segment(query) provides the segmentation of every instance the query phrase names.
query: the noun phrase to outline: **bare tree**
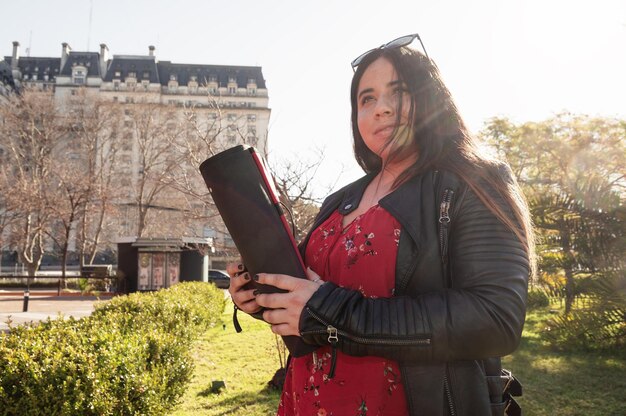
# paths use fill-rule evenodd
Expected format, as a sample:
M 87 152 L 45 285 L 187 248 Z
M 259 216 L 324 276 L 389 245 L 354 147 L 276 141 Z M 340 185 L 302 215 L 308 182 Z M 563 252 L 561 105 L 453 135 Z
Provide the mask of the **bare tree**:
M 75 142 L 74 147 L 78 152 L 79 167 L 81 171 L 72 176 L 72 169 L 68 169 L 69 176 L 79 177 L 79 182 L 86 184 L 82 210 L 84 214 L 79 217 L 77 232 L 79 258 L 82 266 L 86 264 L 92 264 L 97 253 L 101 246 L 104 227 L 111 224 L 111 216 L 116 212 L 113 202 L 119 193 L 118 188 L 114 186 L 114 175 L 119 147 L 118 140 L 118 129 L 122 112 L 119 104 L 110 103 L 94 97 L 90 97 L 85 94 L 80 94 L 70 102 L 72 118 L 72 133 Z
M 0 107 L 0 117 L 3 121 L 0 133 L 1 146 L 5 152 L 6 163 L 2 165 L 0 179 L 5 181 L 3 188 L 11 187 L 11 191 L 6 197 L 6 209 L 15 214 L 11 229 L 12 243 L 17 249 L 20 259 L 27 267 L 29 275 L 34 275 L 39 267 L 45 251 L 44 236 L 48 232 L 52 213 L 50 193 L 50 172 L 55 168 L 54 151 L 66 133 L 66 129 L 54 101 L 53 93 L 25 90 L 21 95 L 11 97 L 8 103 Z
M 292 218 L 290 219 L 294 227 L 294 235 L 297 241 L 303 238 L 313 224 L 323 199 L 337 183 L 324 186 L 316 182 L 316 176 L 324 160 L 324 150 L 316 149 L 309 160 L 294 156 L 287 159 L 275 160 L 271 168 L 277 188 L 290 207 Z
M 119 201 L 136 211 L 135 222 L 135 230 L 138 237 L 156 233 L 163 234 L 164 228 L 176 222 L 176 217 L 180 217 L 180 207 L 176 206 L 177 200 L 176 196 L 168 192 L 171 188 L 172 174 L 182 161 L 181 155 L 175 151 L 176 140 L 180 133 L 176 116 L 176 112 L 173 108 L 163 106 L 157 103 L 143 103 L 126 106 L 125 113 L 124 130 L 126 134 L 121 138 L 128 143 L 122 145 L 129 145 L 128 141 L 132 141 L 133 149 L 133 156 L 137 160 L 131 165 L 137 167 L 137 172 L 128 172 L 131 177 L 130 191 L 127 195 L 127 202 Z

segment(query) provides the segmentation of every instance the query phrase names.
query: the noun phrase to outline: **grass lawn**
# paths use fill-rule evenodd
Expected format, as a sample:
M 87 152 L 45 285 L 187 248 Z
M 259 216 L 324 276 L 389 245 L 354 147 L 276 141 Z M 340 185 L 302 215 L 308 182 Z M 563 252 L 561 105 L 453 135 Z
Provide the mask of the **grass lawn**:
M 504 366 L 510 369 L 521 380 L 524 387 L 524 396 L 518 399 L 526 416 L 591 416 L 626 415 L 626 403 L 623 398 L 626 387 L 626 353 L 617 351 L 613 354 L 585 352 L 567 353 L 554 351 L 541 340 L 538 332 L 543 321 L 551 316 L 548 308 L 528 313 L 522 344 L 516 352 L 503 360 Z M 202 337 L 195 347 L 196 368 L 194 378 L 180 405 L 171 416 L 220 415 L 274 415 L 277 407 L 279 392 L 267 390 L 266 385 L 279 366 L 273 335 L 267 325 L 239 312 L 240 323 L 245 331 L 237 335 L 232 324 L 232 303 L 229 302 L 221 322 Z M 220 393 L 210 393 L 212 380 L 223 380 L 227 387 Z
M 196 366 L 192 382 L 176 411 L 171 416 L 258 415 L 275 415 L 280 393 L 266 388 L 267 384 L 280 366 L 276 350 L 274 337 L 267 324 L 250 317 L 241 311 L 237 315 L 244 332 L 236 333 L 232 323 L 233 304 L 229 300 L 220 322 L 200 338 L 194 350 Z M 219 393 L 211 393 L 212 380 L 223 380 L 227 386 Z
M 626 401 L 624 400 L 626 388 L 626 351 L 617 351 L 608 353 L 588 352 L 563 352 L 554 350 L 541 340 L 539 332 L 543 322 L 551 316 L 549 308 L 528 312 L 521 345 L 515 353 L 503 359 L 503 365 L 511 370 L 522 382 L 524 389 L 524 395 L 518 399 L 525 415 L 554 416 L 626 416 Z

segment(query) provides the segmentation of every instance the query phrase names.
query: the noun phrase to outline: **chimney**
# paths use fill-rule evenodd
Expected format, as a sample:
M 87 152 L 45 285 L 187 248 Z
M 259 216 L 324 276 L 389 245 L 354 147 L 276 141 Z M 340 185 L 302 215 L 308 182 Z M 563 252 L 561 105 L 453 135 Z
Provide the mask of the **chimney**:
M 108 53 L 109 51 L 107 45 L 101 42 L 100 47 L 100 58 L 99 56 L 100 62 L 99 60 L 101 76 L 104 80 L 104 78 L 106 74 L 108 58 Z
M 68 43 L 64 42 L 62 44 L 62 52 L 60 68 L 61 68 L 61 71 L 65 65 L 67 61 L 68 56 L 71 51 L 71 48 Z
M 151 45 L 149 47 L 149 56 L 153 57 L 154 55 L 155 57 L 155 46 Z
M 13 47 L 11 65 L 12 70 L 17 70 L 18 66 L 19 56 L 19 47 L 20 45 L 18 41 L 13 41 Z

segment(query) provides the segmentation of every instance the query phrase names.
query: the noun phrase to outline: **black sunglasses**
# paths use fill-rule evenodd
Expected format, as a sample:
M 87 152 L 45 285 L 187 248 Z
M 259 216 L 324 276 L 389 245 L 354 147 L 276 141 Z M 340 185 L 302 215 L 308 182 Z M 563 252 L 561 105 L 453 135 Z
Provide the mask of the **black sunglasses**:
M 351 64 L 353 71 L 360 64 L 365 57 L 373 51 L 378 50 L 401 47 L 406 46 L 410 44 L 416 39 L 418 39 L 427 58 L 430 59 L 427 53 L 423 43 L 419 35 L 416 33 L 409 35 L 403 36 L 384 44 L 377 48 L 372 49 L 362 54 L 352 61 Z

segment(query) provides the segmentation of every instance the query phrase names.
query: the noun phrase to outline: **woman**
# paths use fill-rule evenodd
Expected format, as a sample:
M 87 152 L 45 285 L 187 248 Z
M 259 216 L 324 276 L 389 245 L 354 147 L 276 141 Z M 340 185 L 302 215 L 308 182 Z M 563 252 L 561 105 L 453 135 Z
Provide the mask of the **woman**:
M 320 347 L 311 354 L 291 359 L 278 414 L 480 415 L 505 414 L 498 358 L 516 349 L 523 328 L 528 277 L 532 272 L 532 232 L 527 207 L 506 166 L 483 158 L 478 152 L 433 62 L 425 55 L 407 47 L 418 35 L 409 35 L 367 52 L 352 62 L 355 72 L 351 87 L 352 121 L 355 157 L 367 175 L 326 198 L 311 232 L 300 246 L 308 269 L 308 280 L 279 275 L 262 274 L 252 277 L 260 283 L 282 287 L 288 293 L 264 294 L 241 288 L 251 277 L 240 268 L 230 270 L 232 278 L 230 290 L 234 303 L 247 314 L 262 311 L 262 316 L 276 334 L 301 336 L 306 343 Z

